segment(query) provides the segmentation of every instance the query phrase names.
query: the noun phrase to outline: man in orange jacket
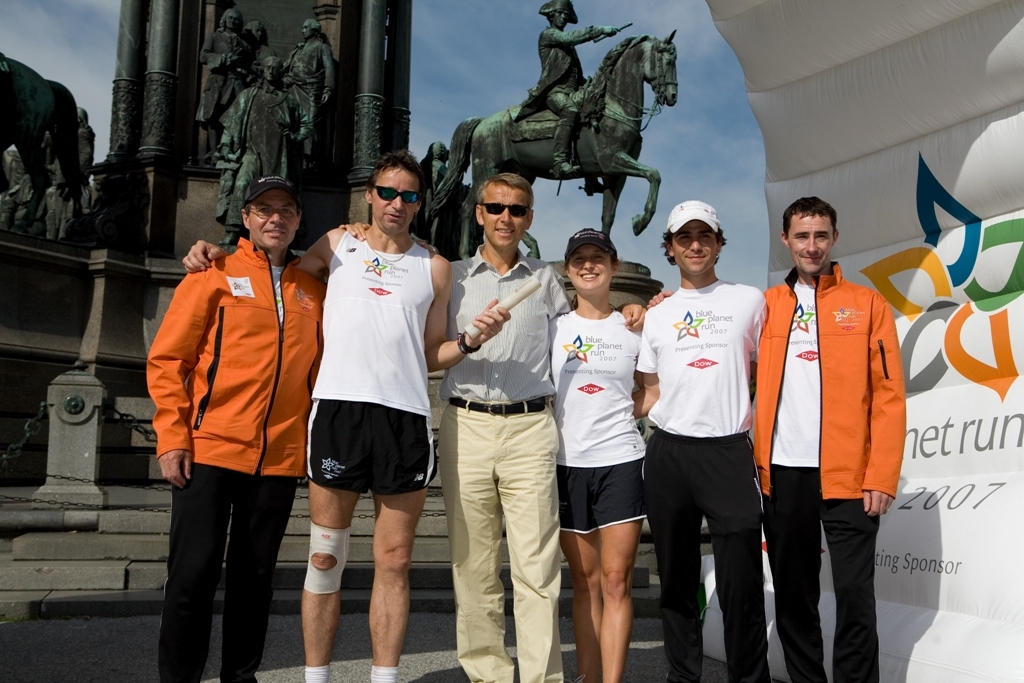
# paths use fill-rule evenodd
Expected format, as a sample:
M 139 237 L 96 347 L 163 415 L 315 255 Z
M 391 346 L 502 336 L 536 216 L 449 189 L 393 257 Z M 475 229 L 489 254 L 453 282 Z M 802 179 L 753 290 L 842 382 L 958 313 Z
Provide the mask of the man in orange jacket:
M 214 597 L 227 547 L 221 682 L 253 683 L 263 653 L 277 556 L 289 518 L 298 479 L 305 475 L 305 444 L 312 389 L 322 354 L 321 320 L 325 286 L 296 267 L 299 260 L 287 250 L 301 222 L 299 199 L 295 186 L 280 176 L 255 179 L 246 190 L 242 218 L 251 240 L 240 239 L 236 252 L 204 272 L 188 275 L 178 287 L 149 354 L 147 374 L 150 394 L 156 406 L 157 455 L 163 476 L 173 485 L 168 569 L 159 643 L 159 669 L 162 683 L 199 681 L 208 655 Z
M 880 676 L 873 579 L 876 536 L 880 518 L 894 501 L 901 466 L 906 417 L 904 378 L 896 328 L 889 305 L 878 292 L 844 280 L 839 265 L 829 258 L 838 237 L 835 208 L 816 197 L 798 199 L 784 213 L 781 239 L 790 251 L 795 267 L 782 284 L 767 290 L 767 320 L 760 337 L 754 451 L 764 499 L 764 529 L 774 582 L 777 620 L 789 675 L 795 683 L 826 683 L 818 602 L 822 526 L 830 550 L 837 610 L 833 660 L 833 679 L 845 683 L 877 682 Z

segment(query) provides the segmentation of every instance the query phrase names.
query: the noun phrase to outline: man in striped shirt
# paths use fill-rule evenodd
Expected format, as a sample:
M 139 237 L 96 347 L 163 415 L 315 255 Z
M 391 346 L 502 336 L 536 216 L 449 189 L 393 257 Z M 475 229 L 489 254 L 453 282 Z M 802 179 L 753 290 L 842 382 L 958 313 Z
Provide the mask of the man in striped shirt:
M 440 396 L 448 402 L 441 421 L 438 453 L 447 517 L 457 609 L 457 648 L 459 660 L 471 681 L 512 683 L 514 667 L 504 645 L 504 589 L 499 579 L 503 512 L 512 570 L 520 679 L 524 683 L 549 683 L 563 680 L 558 623 L 560 572 L 558 502 L 555 474 L 558 435 L 548 398 L 555 393 L 550 375 L 549 320 L 571 309 L 560 275 L 546 262 L 524 256 L 518 247 L 533 218 L 531 184 L 516 174 L 499 174 L 488 179 L 477 192 L 476 219 L 483 226 L 484 243 L 473 258 L 452 263 L 452 292 L 449 304 L 448 339 L 466 327 L 479 312 L 519 288 L 532 275 L 541 281 L 541 289 L 516 307 L 500 333 L 481 348 L 462 343 L 463 357 L 430 368 L 447 367 Z M 625 312 L 627 320 L 642 318 L 642 306 Z

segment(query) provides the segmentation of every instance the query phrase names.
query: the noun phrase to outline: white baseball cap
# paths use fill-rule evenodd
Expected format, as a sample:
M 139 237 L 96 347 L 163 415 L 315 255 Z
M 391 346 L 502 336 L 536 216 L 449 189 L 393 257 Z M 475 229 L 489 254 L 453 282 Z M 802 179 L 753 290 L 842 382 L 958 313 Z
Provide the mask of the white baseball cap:
M 716 231 L 720 231 L 721 225 L 715 209 L 708 204 L 697 200 L 687 200 L 674 207 L 669 216 L 667 226 L 667 232 L 674 233 L 687 223 L 693 220 L 698 220 L 704 222 Z

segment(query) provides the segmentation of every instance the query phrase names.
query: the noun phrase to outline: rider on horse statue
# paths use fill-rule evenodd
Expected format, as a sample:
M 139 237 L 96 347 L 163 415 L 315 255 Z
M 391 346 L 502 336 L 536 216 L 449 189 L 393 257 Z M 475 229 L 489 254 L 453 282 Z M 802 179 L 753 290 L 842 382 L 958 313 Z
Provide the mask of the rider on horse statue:
M 613 27 L 591 27 L 569 31 L 564 30 L 567 24 L 575 24 L 579 22 L 571 0 L 548 0 L 538 12 L 549 20 L 549 26 L 539 36 L 539 49 L 542 71 L 539 83 L 530 90 L 515 120 L 520 121 L 547 108 L 559 117 L 554 139 L 554 165 L 551 171 L 555 178 L 570 178 L 579 176 L 580 168 L 570 162 L 571 148 L 580 120 L 578 94 L 584 84 L 582 65 L 575 49 L 576 45 L 613 36 L 621 29 Z

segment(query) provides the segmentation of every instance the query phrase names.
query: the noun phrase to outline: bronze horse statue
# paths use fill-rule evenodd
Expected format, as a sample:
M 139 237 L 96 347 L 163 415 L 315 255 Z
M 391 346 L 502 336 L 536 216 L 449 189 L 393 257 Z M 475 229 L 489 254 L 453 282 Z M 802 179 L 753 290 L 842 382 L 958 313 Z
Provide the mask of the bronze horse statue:
M 583 124 L 576 147 L 576 164 L 581 167 L 587 194 L 603 193 L 602 231 L 610 234 L 620 196 L 627 177 L 643 177 L 649 182 L 649 191 L 643 214 L 633 217 L 633 232 L 638 235 L 646 228 L 655 213 L 661 178 L 657 170 L 637 162 L 642 144 L 641 123 L 647 111 L 644 107 L 644 83 L 650 84 L 656 96 L 654 112 L 665 106 L 674 106 L 677 100 L 675 31 L 664 40 L 648 35 L 626 38 L 608 53 L 595 74 L 583 88 L 580 108 Z M 463 121 L 455 131 L 450 148 L 449 171 L 428 208 L 428 221 L 446 211 L 460 211 L 461 232 L 457 254 L 444 254 L 450 258 L 469 258 L 475 249 L 477 227 L 474 211 L 477 190 L 485 179 L 498 172 L 516 172 L 532 182 L 537 178 L 552 178 L 554 128 L 558 118 L 550 112 L 542 112 L 516 124 L 513 120 L 519 107 L 512 107 L 483 119 L 473 118 Z M 471 162 L 472 166 L 472 186 L 461 207 L 455 205 L 462 178 Z M 532 256 L 538 255 L 536 242 L 528 233 L 525 238 Z M 453 245 L 454 240 L 446 240 L 440 246 Z
M 12 227 L 13 232 L 27 232 L 37 217 L 39 206 L 50 183 L 50 176 L 46 166 L 44 138 L 49 131 L 54 152 L 64 179 L 64 190 L 78 205 L 82 186 L 78 155 L 78 120 L 76 103 L 70 92 L 62 84 L 43 79 L 38 73 L 21 63 L 0 54 L 0 151 L 5 150 L 13 144 L 17 149 L 32 186 L 32 194 L 23 218 Z M 0 172 L 0 191 L 5 191 L 9 185 L 9 179 Z

